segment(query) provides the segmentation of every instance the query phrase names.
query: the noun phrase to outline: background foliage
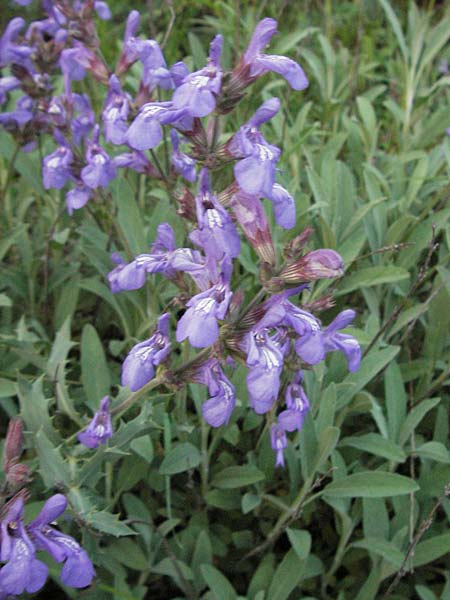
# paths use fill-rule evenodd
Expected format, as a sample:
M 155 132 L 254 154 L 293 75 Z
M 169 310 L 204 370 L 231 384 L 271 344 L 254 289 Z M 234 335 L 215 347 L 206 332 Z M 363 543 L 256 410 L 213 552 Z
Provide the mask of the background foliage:
M 276 93 L 284 108 L 266 127 L 267 139 L 282 140 L 282 181 L 295 196 L 299 218 L 295 231 L 275 234 L 279 246 L 309 225 L 314 227 L 313 246 L 335 248 L 344 258 L 347 273 L 338 283 L 320 282 L 313 295 L 332 290 L 338 303 L 325 320 L 348 305 L 359 310 L 355 335 L 367 351 L 359 372 L 348 375 L 341 355 L 306 373 L 306 389 L 313 408 L 300 435 L 288 446 L 286 470 L 276 471 L 264 418 L 248 411 L 243 372 L 238 368 L 233 380 L 240 403 L 228 426 L 212 431 L 201 419 L 202 388 L 191 384 L 177 405 L 172 394 L 150 393 L 119 423 L 110 444 L 92 454 L 70 443 L 105 393 L 124 399 L 127 391 L 119 388 L 120 366 L 127 350 L 149 332 L 173 292 L 168 281 L 156 278 L 141 291 L 112 296 L 106 283 L 111 251 L 145 252 L 161 220 L 178 226 L 164 194 L 141 177 L 119 179 L 110 186 L 111 201 L 67 215 L 62 193 L 42 189 L 39 152 L 18 155 L 8 134 L 0 133 L 1 229 L 0 256 L 0 394 L 3 433 L 9 418 L 21 412 L 26 428 L 26 463 L 36 471 L 28 512 L 35 515 L 49 491 L 62 489 L 69 497 L 73 519 L 66 526 L 82 539 L 99 572 L 95 587 L 81 594 L 49 582 L 46 596 L 109 599 L 182 598 L 273 600 L 328 598 L 367 600 L 384 597 L 429 600 L 450 597 L 450 572 L 444 556 L 450 551 L 450 501 L 442 496 L 450 479 L 448 440 L 449 323 L 449 207 L 450 139 L 444 133 L 450 125 L 450 76 L 438 71 L 439 60 L 449 58 L 450 12 L 446 3 L 377 0 L 227 3 L 212 1 L 174 2 L 175 24 L 164 51 L 169 65 L 187 53 L 195 69 L 204 65 L 206 45 L 216 31 L 225 36 L 225 64 L 243 49 L 256 22 L 265 15 L 279 19 L 280 34 L 271 52 L 293 56 L 304 66 L 311 83 L 308 91 L 297 95 L 276 77 L 260 80 L 238 118 L 241 124 L 263 100 Z M 142 2 L 113 2 L 114 23 L 98 23 L 105 58 L 115 56 L 121 43 L 124 20 L 130 9 L 148 10 Z M 148 2 L 154 16 L 148 28 L 161 41 L 172 17 L 168 2 Z M 242 252 L 242 289 L 249 300 L 254 294 L 254 255 Z

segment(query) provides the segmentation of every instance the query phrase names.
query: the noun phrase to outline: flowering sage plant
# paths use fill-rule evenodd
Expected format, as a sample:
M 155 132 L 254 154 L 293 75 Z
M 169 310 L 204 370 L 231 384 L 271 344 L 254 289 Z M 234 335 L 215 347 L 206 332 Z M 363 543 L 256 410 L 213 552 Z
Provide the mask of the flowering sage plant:
M 148 179 L 170 200 L 171 221 L 156 223 L 156 235 L 147 251 L 132 256 L 129 248 L 114 247 L 106 280 L 113 295 L 132 292 L 165 278 L 169 283 L 163 298 L 152 303 L 164 307 L 160 314 L 152 313 L 153 330 L 139 338 L 123 359 L 119 399 L 103 397 L 89 425 L 75 417 L 75 454 L 104 451 L 114 440 L 114 419 L 131 408 L 152 388 L 175 394 L 190 384 L 204 385 L 207 397 L 201 407 L 203 420 L 214 429 L 228 425 L 237 403 L 265 417 L 276 466 L 284 467 L 289 434 L 300 431 L 311 407 L 303 385 L 304 374 L 334 350 L 345 354 L 350 372 L 358 370 L 362 353 L 355 338 L 342 331 L 355 319 L 355 311 L 348 308 L 323 324 L 316 313 L 334 306 L 331 295 L 309 300 L 315 280 L 341 277 L 344 261 L 334 249 L 307 249 L 310 229 L 300 230 L 294 196 L 277 181 L 281 151 L 266 125 L 281 111 L 280 98 L 268 98 L 238 127 L 230 128 L 236 107 L 245 104 L 247 89 L 269 72 L 277 73 L 296 93 L 308 88 L 308 80 L 301 66 L 288 57 L 265 53 L 278 25 L 269 17 L 258 22 L 247 47 L 231 70 L 222 67 L 223 38 L 219 34 L 211 41 L 207 63 L 193 72 L 183 60 L 169 66 L 157 41 L 138 37 L 140 15 L 132 10 L 127 20 L 122 49 L 113 68 L 106 64 L 99 47 L 94 20 L 111 17 L 107 4 L 90 0 L 43 0 L 43 19 L 28 24 L 19 16 L 9 23 L 0 41 L 0 64 L 5 73 L 0 80 L 0 102 L 8 107 L 0 117 L 0 124 L 12 135 L 22 152 L 30 152 L 45 139 L 46 154 L 42 157 L 42 179 L 45 190 L 63 190 L 68 213 L 101 208 L 110 212 L 111 188 L 115 180 L 136 177 Z M 48 568 L 36 556 L 36 551 L 45 551 L 63 565 L 60 578 L 65 585 L 80 587 L 90 585 L 95 573 L 87 554 L 73 538 L 57 530 L 51 523 L 65 511 L 68 500 L 59 492 L 46 501 L 39 515 L 26 525 L 23 520 L 29 473 L 19 469 L 18 449 L 7 471 L 10 475 L 1 520 L 0 598 L 38 591 L 46 580 Z M 259 291 L 250 298 L 236 283 L 246 262 L 240 260 L 243 252 L 252 261 Z M 238 398 L 232 376 L 237 368 L 245 369 L 247 396 Z M 297 230 L 284 248 L 275 242 L 277 229 Z M 85 90 L 88 77 L 97 92 L 95 100 Z M 140 78 L 138 88 L 130 85 L 132 69 Z

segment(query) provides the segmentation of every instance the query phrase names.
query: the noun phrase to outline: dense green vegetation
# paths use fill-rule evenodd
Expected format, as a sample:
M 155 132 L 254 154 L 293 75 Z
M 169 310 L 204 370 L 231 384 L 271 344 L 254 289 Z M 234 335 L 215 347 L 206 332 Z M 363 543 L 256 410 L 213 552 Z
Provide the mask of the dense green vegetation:
M 56 575 L 39 597 L 102 599 L 310 600 L 315 599 L 366 600 L 387 597 L 398 600 L 450 598 L 449 482 L 448 415 L 450 296 L 449 254 L 450 104 L 450 75 L 438 67 L 450 55 L 450 10 L 447 3 L 376 0 L 275 2 L 173 2 L 148 2 L 154 13 L 146 31 L 161 42 L 170 27 L 164 52 L 168 65 L 185 57 L 194 70 L 204 66 L 209 39 L 218 31 L 225 36 L 224 65 L 230 67 L 244 49 L 259 18 L 276 17 L 280 32 L 269 51 L 297 59 L 309 77 L 310 88 L 298 94 L 273 74 L 260 79 L 226 125 L 224 140 L 250 116 L 262 100 L 277 95 L 283 108 L 264 128 L 264 136 L 283 149 L 279 179 L 296 199 L 298 220 L 294 231 L 273 230 L 277 250 L 308 226 L 313 228 L 309 248 L 333 248 L 342 255 L 346 269 L 342 279 L 321 281 L 312 288 L 311 302 L 325 292 L 333 295 L 337 305 L 320 316 L 327 323 L 346 306 L 359 312 L 351 331 L 365 350 L 361 370 L 348 374 L 343 356 L 335 353 L 305 374 L 305 386 L 312 408 L 301 432 L 289 441 L 285 470 L 275 470 L 265 418 L 248 410 L 244 367 L 239 366 L 232 379 L 240 401 L 228 426 L 213 430 L 200 417 L 205 388 L 192 384 L 179 393 L 151 391 L 124 416 L 110 445 L 89 454 L 72 445 L 75 435 L 106 393 L 124 401 L 128 391 L 119 387 L 121 362 L 132 345 L 144 339 L 175 292 L 171 284 L 157 276 L 141 290 L 113 296 L 104 277 L 112 267 L 110 252 L 120 250 L 130 257 L 147 250 L 161 221 L 170 221 L 180 239 L 185 234 L 165 192 L 142 175 L 113 181 L 104 199 L 68 216 L 61 191 L 42 189 L 40 158 L 54 149 L 47 139 L 32 154 L 17 153 L 12 137 L 0 130 L 0 384 L 2 435 L 9 418 L 21 412 L 26 428 L 25 461 L 35 473 L 28 510 L 32 516 L 52 490 L 67 492 L 74 518 L 72 534 L 82 539 L 98 571 L 95 585 L 82 593 L 58 587 Z M 131 8 L 148 11 L 144 2 L 111 2 L 114 21 L 98 23 L 105 61 L 113 61 L 119 52 L 126 16 Z M 256 255 L 246 246 L 241 253 L 242 278 L 237 284 L 248 303 L 258 291 Z M 104 93 L 93 79 L 84 84 L 100 106 Z M 229 171 L 219 172 L 213 185 L 220 191 L 230 183 Z M 130 91 L 138 86 L 138 71 L 129 80 Z M 20 14 L 37 15 L 31 5 Z

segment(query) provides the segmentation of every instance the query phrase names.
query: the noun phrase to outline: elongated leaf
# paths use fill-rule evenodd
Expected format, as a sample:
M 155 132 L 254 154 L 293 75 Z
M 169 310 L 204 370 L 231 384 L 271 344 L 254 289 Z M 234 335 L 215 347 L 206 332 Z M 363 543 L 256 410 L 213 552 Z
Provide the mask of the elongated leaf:
M 39 469 L 42 477 L 47 488 L 57 488 L 62 484 L 68 486 L 70 479 L 69 465 L 63 459 L 59 451 L 50 441 L 42 430 L 35 435 L 35 445 L 39 461 Z
M 249 466 L 243 466 L 229 467 L 223 470 L 213 477 L 212 485 L 221 489 L 230 489 L 242 487 L 261 481 L 265 478 L 264 474 L 260 470 L 253 466 L 247 465 Z
M 404 553 L 391 542 L 375 538 L 368 538 L 354 543 L 353 546 L 357 548 L 363 548 L 383 558 L 398 568 L 400 568 L 404 558 Z
M 272 582 L 269 588 L 267 596 L 268 600 L 286 600 L 294 589 L 303 576 L 306 566 L 306 561 L 301 561 L 294 550 L 292 548 L 285 556 L 275 571 Z
M 432 398 L 423 401 L 412 410 L 407 416 L 400 430 L 400 444 L 404 444 L 411 434 L 429 411 L 433 409 L 440 401 L 440 398 Z
M 192 443 L 181 443 L 171 449 L 162 462 L 158 472 L 163 475 L 172 475 L 195 468 L 200 464 L 201 458 L 199 450 Z
M 92 325 L 88 324 L 84 326 L 81 341 L 81 359 L 82 379 L 89 406 L 94 410 L 98 408 L 100 401 L 104 396 L 109 394 L 110 388 L 110 376 L 102 344 L 96 331 Z
M 233 587 L 226 577 L 216 568 L 209 564 L 204 564 L 200 566 L 200 568 L 202 574 L 213 595 L 214 600 L 236 600 L 237 595 Z
M 389 266 L 369 267 L 365 269 L 361 269 L 349 276 L 345 278 L 338 292 L 338 295 L 342 295 L 361 288 L 364 287 L 369 287 L 382 284 L 397 282 L 409 278 L 409 273 L 405 268 L 388 265 Z
M 396 474 L 378 471 L 366 471 L 364 472 L 356 473 L 334 481 L 326 486 L 324 490 L 324 495 L 336 498 L 367 497 L 367 498 L 386 497 L 408 494 L 419 489 L 418 484 L 413 480 L 407 477 Z
M 356 393 L 357 393 L 379 373 L 397 354 L 400 348 L 395 346 L 390 346 L 381 350 L 372 349 L 362 362 L 360 368 L 357 372 L 349 374 L 344 380 L 344 383 L 349 385 L 341 394 L 338 398 L 337 407 L 341 408 L 349 403 Z
M 310 552 L 312 540 L 309 532 L 305 530 L 300 530 L 288 528 L 286 531 L 290 542 L 293 548 L 297 555 L 301 560 L 305 560 Z
M 379 0 L 386 14 L 388 20 L 395 34 L 405 62 L 407 62 L 409 57 L 409 52 L 406 43 L 404 35 L 399 21 L 390 4 L 388 0 Z
M 404 462 L 406 459 L 406 455 L 398 445 L 384 438 L 379 434 L 373 433 L 369 433 L 364 435 L 348 437 L 341 440 L 340 446 L 348 446 L 397 462 Z
M 443 533 L 445 534 L 438 535 L 418 543 L 415 550 L 413 562 L 414 566 L 417 567 L 434 561 L 450 552 L 450 533 Z

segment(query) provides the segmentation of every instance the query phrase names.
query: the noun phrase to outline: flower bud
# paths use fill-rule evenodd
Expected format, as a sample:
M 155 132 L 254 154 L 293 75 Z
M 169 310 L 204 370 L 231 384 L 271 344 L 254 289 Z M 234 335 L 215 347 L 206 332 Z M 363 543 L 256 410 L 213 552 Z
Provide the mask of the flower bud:
M 8 465 L 14 461 L 19 459 L 22 452 L 23 440 L 23 433 L 22 435 L 23 428 L 21 419 L 11 419 L 8 425 L 3 458 L 3 462 L 5 473 L 8 469 Z
M 321 249 L 308 253 L 297 261 L 283 269 L 279 276 L 286 282 L 293 283 L 317 280 L 317 279 L 339 277 L 343 275 L 343 262 L 341 256 L 333 250 L 329 249 Z

